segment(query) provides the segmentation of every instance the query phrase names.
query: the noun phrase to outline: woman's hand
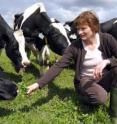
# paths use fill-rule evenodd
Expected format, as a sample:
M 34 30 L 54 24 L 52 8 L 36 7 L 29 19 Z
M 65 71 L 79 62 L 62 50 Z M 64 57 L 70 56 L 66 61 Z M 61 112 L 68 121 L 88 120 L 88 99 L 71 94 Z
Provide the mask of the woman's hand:
M 101 78 L 103 73 L 102 72 L 105 67 L 109 64 L 110 64 L 110 62 L 107 58 L 106 60 L 104 60 L 98 64 L 94 70 L 94 74 L 93 72 L 94 76 L 94 79 L 100 79 Z
M 38 88 L 39 90 L 39 84 L 37 83 L 35 83 L 27 87 L 27 95 L 31 95 L 31 93 L 37 90 Z

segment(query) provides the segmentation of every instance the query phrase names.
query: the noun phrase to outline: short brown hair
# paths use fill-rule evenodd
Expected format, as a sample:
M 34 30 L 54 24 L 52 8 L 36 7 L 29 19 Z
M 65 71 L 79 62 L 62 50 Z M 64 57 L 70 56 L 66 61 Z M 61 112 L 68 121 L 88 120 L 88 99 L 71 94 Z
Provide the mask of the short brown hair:
M 96 12 L 90 11 L 86 11 L 82 12 L 74 21 L 74 24 L 76 28 L 85 24 L 89 26 L 90 27 L 92 31 L 97 32 L 99 32 L 99 20 L 95 13 Z

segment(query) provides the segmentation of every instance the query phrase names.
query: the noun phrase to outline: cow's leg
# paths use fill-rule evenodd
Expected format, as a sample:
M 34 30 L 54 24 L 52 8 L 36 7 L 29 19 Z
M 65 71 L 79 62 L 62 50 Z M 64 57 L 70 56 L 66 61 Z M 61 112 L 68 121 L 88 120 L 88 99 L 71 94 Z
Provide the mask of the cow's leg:
M 43 73 L 49 69 L 49 65 L 50 61 L 49 60 L 50 56 L 50 52 L 48 47 L 46 44 L 42 49 L 40 53 L 39 54 L 39 58 L 40 70 L 41 74 L 45 74 Z
M 25 49 L 27 54 L 28 59 L 30 59 L 31 53 L 31 49 L 27 47 L 27 44 Z
M 36 58 L 37 60 L 38 56 L 38 51 L 34 44 L 28 43 L 26 45 L 26 49 L 28 57 L 30 58 L 31 52 L 33 53 L 33 54 Z
M 2 49 L 0 49 L 0 57 L 2 53 Z M 0 69 L 0 71 L 3 71 L 4 70 L 1 66 Z M 0 65 L 3 65 L 1 63 L 0 61 Z
M 59 57 L 61 57 L 57 54 L 55 54 L 55 62 L 58 62 L 59 61 Z
M 2 49 L 0 49 L 0 56 L 2 52 Z

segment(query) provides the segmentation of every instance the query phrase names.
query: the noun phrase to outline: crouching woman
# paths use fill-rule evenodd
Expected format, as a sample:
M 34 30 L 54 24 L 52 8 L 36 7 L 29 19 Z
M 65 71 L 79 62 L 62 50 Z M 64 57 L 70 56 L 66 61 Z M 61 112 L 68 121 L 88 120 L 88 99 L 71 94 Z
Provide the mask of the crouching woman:
M 74 21 L 75 26 L 77 30 L 78 37 L 76 41 L 71 44 L 65 51 L 60 61 L 56 63 L 49 69 L 45 75 L 38 80 L 38 82 L 31 85 L 27 87 L 28 91 L 27 90 L 27 94 L 31 94 L 34 90 L 40 89 L 48 83 L 52 81 L 65 67 L 69 66 L 69 65 L 72 59 L 73 60 L 75 65 L 75 72 L 74 83 L 76 91 L 78 95 L 82 96 L 84 102 L 88 104 L 95 105 L 105 104 L 107 97 L 108 92 L 110 92 L 110 112 L 111 116 L 115 121 L 117 117 L 117 41 L 110 35 L 105 33 L 101 33 L 99 30 L 99 20 L 95 13 L 91 11 L 85 11 L 80 14 Z

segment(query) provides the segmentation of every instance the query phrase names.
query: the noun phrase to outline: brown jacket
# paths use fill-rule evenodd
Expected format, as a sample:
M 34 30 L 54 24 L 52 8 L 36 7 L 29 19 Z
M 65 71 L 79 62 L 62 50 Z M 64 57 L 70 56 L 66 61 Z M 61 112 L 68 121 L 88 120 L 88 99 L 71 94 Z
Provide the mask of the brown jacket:
M 83 47 L 81 40 L 82 39 L 78 39 L 68 47 L 65 51 L 60 61 L 56 63 L 47 71 L 45 75 L 40 78 L 38 82 L 40 87 L 41 88 L 47 84 L 48 83 L 52 81 L 64 68 L 69 66 L 70 63 L 73 59 L 73 61 L 75 64 L 75 71 L 74 84 L 79 83 L 80 76 L 79 78 L 79 76 L 81 71 L 82 65 L 86 52 Z M 105 59 L 110 59 L 110 64 L 107 68 L 109 69 L 113 67 L 117 66 L 117 42 L 111 35 L 104 33 L 99 33 L 100 39 L 100 43 L 99 50 L 102 52 L 104 60 Z

